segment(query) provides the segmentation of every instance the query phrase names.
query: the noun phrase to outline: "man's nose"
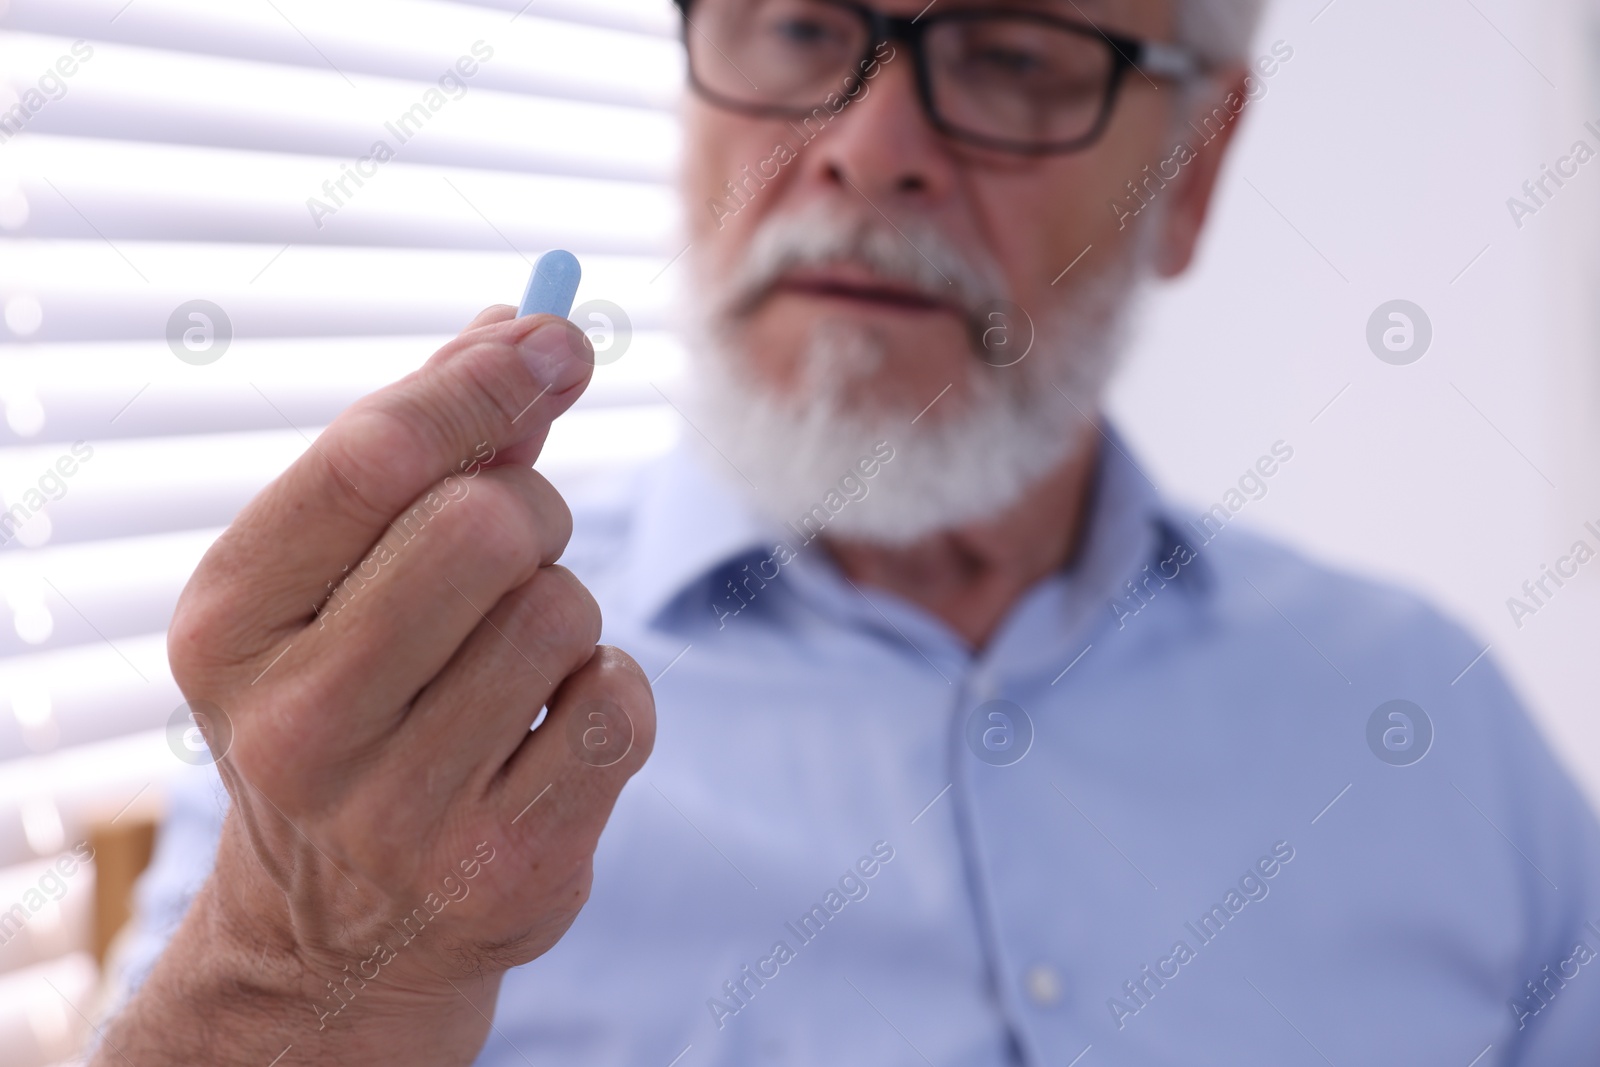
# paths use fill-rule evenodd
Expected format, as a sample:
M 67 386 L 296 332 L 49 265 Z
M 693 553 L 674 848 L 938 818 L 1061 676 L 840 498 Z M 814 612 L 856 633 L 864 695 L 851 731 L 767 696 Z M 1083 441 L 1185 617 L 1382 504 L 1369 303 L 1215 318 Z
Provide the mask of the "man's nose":
M 868 78 L 817 143 L 815 157 L 819 178 L 851 189 L 875 203 L 882 201 L 920 201 L 921 206 L 947 195 L 953 181 L 953 164 L 945 138 L 934 128 L 921 102 L 911 53 L 901 44 L 879 49 L 890 58 L 880 61 L 875 77 Z

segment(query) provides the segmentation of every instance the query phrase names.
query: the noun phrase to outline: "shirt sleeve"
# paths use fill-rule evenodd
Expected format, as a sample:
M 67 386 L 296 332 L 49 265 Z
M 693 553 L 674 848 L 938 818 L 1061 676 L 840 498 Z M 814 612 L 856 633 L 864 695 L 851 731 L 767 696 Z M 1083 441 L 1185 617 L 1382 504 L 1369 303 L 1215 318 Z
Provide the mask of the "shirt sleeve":
M 217 771 L 209 766 L 188 771 L 175 779 L 168 793 L 168 813 L 159 829 L 151 863 L 135 886 L 133 916 L 118 938 L 107 963 L 106 976 L 108 1014 L 114 1014 L 145 981 L 213 867 L 228 797 Z
M 1493 736 L 1504 773 L 1492 790 L 1487 775 L 1475 784 L 1489 790 L 1477 800 L 1503 840 L 1506 864 L 1521 872 L 1525 884 L 1523 916 L 1527 950 L 1517 972 L 1508 976 L 1503 994 L 1509 1037 L 1502 1062 L 1517 1067 L 1557 1067 L 1594 1061 L 1600 1046 L 1600 826 L 1589 802 L 1560 763 L 1498 670 L 1489 668 L 1478 682 L 1488 702 L 1509 712 L 1496 717 L 1500 729 Z

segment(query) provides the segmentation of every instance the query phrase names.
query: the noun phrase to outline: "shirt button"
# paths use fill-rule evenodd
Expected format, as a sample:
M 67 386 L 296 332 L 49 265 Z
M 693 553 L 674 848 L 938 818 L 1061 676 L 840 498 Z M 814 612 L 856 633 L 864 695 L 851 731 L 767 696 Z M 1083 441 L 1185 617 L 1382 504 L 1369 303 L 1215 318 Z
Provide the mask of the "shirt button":
M 972 696 L 977 703 L 983 703 L 993 699 L 997 696 L 999 688 L 993 675 L 987 670 L 983 668 L 977 668 L 970 677 L 969 688 Z
M 1062 979 L 1057 969 L 1047 964 L 1039 963 L 1029 968 L 1024 975 L 1023 982 L 1025 990 L 1034 1003 L 1042 1007 L 1054 1006 L 1060 999 L 1062 994 Z

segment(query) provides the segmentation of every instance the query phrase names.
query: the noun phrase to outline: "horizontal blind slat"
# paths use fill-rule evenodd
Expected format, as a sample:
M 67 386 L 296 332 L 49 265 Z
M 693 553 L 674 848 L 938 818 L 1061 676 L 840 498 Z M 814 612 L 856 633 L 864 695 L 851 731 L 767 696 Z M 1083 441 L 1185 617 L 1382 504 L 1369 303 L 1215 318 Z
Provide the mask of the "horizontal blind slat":
M 165 631 L 180 591 L 204 553 L 221 530 L 217 528 L 146 537 L 49 546 L 31 552 L 0 552 L 0 590 L 4 590 L 0 632 L 0 658 Z M 0 739 L 0 759 L 4 754 L 5 743 Z
M 75 344 L 20 346 L 8 358 L 5 379 L 0 385 L 0 447 L 217 433 L 263 431 L 324 425 L 356 399 L 413 371 L 451 338 L 443 335 L 389 338 L 305 338 L 285 340 L 239 339 L 220 362 L 199 368 L 178 361 L 165 343 Z M 670 390 L 683 374 L 683 352 L 676 336 L 655 330 L 636 332 L 618 360 L 597 367 L 590 384 L 574 408 L 574 415 L 600 408 L 653 405 L 661 401 L 655 385 Z
M 132 734 L 162 729 L 183 698 L 171 676 L 167 662 L 164 629 L 137 635 L 126 635 L 62 649 L 52 649 L 0 659 L 0 676 L 11 705 L 0 719 L 0 759 L 25 762 L 68 758 L 73 749 L 92 754 L 92 747 Z M 10 793 L 11 802 L 18 805 L 37 792 L 37 784 L 23 784 Z M 0 788 L 0 810 L 4 807 L 5 788 Z
M 20 930 L 14 930 L 8 922 L 0 932 L 0 975 L 88 948 L 91 942 L 95 889 L 93 874 L 78 867 L 70 878 L 49 878 L 53 863 L 46 859 L 0 869 L 0 909 L 8 909 L 23 901 L 30 890 L 39 890 L 43 884 L 47 894 L 42 908 L 30 914 Z M 9 912 L 0 910 L 0 924 Z M 12 1067 L 15 1061 L 8 1058 L 6 1067 Z M 0 1041 L 0 1048 L 11 1048 Z
M 340 180 L 347 160 L 154 144 L 119 146 L 119 165 L 113 172 L 101 164 L 107 146 L 93 139 L 30 134 L 9 143 L 4 151 L 15 189 L 26 199 L 26 214 L 7 228 L 13 239 L 135 240 L 380 247 L 504 252 L 564 246 L 585 253 L 669 257 L 675 250 L 674 195 L 666 184 L 605 181 L 391 163 L 360 188 L 341 205 L 334 205 L 322 185 Z
M 28 340 L 39 342 L 152 340 L 164 338 L 172 315 L 180 305 L 201 297 L 222 307 L 237 338 L 456 334 L 486 306 L 519 300 L 534 254 L 331 247 L 216 245 L 94 240 L 13 242 L 10 255 L 0 260 L 0 295 L 29 294 L 42 308 L 42 321 Z M 664 268 L 663 259 L 596 255 L 587 257 L 578 302 L 604 298 L 622 306 L 638 331 L 667 326 L 669 287 L 651 282 Z
M 53 853 L 83 838 L 97 822 L 108 822 L 123 811 L 134 817 L 147 817 L 157 811 L 168 783 L 181 775 L 201 773 L 199 769 L 176 758 L 164 728 L 132 732 L 104 741 L 6 761 L 6 773 L 0 777 L 0 865 L 12 865 Z M 165 682 L 152 682 L 138 702 L 141 709 L 167 707 L 161 722 L 184 701 L 168 677 Z M 154 642 L 164 652 L 164 637 Z M 32 840 L 26 827 L 35 827 Z M 44 822 L 52 823 L 40 832 Z
M 381 142 L 397 161 L 480 169 L 587 176 L 639 181 L 661 181 L 671 177 L 677 138 L 673 115 L 631 107 L 521 95 L 479 87 L 451 100 L 432 86 L 365 75 L 347 80 L 335 72 L 222 59 L 102 43 L 59 99 L 47 102 L 28 119 L 23 131 L 123 141 L 156 142 L 335 157 L 351 162 L 377 154 Z M 72 45 L 69 40 L 10 32 L 0 37 L 0 67 L 13 82 L 29 77 L 24 72 L 49 69 Z
M 65 1061 L 89 1035 L 84 1020 L 94 1011 L 97 977 L 94 959 L 86 953 L 74 953 L 0 976 L 0 1048 L 6 1049 L 6 1067 L 65 1067 Z
M 80 464 L 59 499 L 47 500 L 42 509 L 52 545 L 159 534 L 227 525 L 247 502 L 305 450 L 321 428 L 309 427 L 299 430 L 108 441 L 93 446 L 93 458 Z M 641 463 L 664 452 L 682 431 L 680 415 L 659 402 L 649 407 L 622 407 L 572 412 L 555 423 L 537 466 L 560 487 L 565 478 L 579 479 L 589 472 Z M 57 445 L 5 449 L 6 484 L 24 484 L 51 469 L 63 452 Z M 5 551 L 20 551 L 15 540 Z M 18 506 L 18 500 L 8 496 L 7 505 Z
M 457 4 L 511 12 L 515 15 L 526 14 L 662 36 L 675 36 L 678 31 L 678 15 L 669 0 L 450 0 Z
M 498 12 L 442 3 L 393 0 L 365 4 L 344 0 L 338 3 L 221 4 L 208 0 L 64 0 L 11 0 L 4 21 L 12 31 L 271 64 L 353 75 L 363 74 L 426 83 L 440 79 L 474 41 L 483 40 L 495 53 L 467 81 L 472 87 L 659 109 L 670 107 L 676 97 L 681 56 L 674 43 L 644 19 L 574 19 L 530 10 L 512 22 Z M 600 54 L 634 72 L 631 79 L 607 77 L 606 65 L 593 61 Z M 379 36 L 371 31 L 379 18 L 389 31 Z

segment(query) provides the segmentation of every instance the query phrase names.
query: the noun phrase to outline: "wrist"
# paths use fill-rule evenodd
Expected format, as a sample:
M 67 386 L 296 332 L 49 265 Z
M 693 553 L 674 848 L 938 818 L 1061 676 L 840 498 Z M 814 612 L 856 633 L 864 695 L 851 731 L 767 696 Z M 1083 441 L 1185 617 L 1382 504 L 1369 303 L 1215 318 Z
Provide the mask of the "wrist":
M 437 1066 L 471 1063 L 487 1037 L 501 975 L 454 980 L 422 974 L 420 968 L 396 957 L 377 975 L 357 956 L 345 961 L 337 951 L 312 951 L 300 943 L 287 899 L 249 856 L 228 855 L 230 834 L 225 832 L 215 875 L 205 884 L 145 985 L 107 1031 L 95 1067 L 134 1062 L 145 1067 L 196 1063 L 257 1067 L 281 1060 L 279 1066 L 368 1062 Z M 248 878 L 236 858 L 253 868 Z

